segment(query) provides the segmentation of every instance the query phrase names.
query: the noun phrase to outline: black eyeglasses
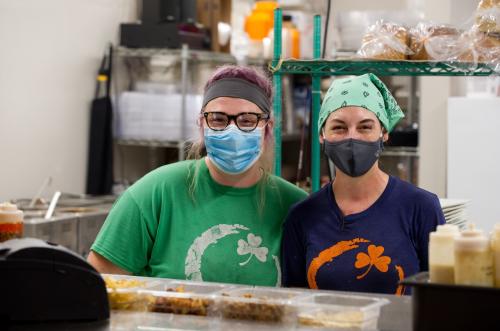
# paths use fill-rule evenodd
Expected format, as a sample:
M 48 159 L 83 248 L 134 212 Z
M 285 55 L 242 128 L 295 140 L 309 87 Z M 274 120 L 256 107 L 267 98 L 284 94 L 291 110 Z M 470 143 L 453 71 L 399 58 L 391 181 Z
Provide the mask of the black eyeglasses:
M 269 114 L 261 113 L 252 113 L 248 112 L 235 115 L 229 115 L 225 113 L 221 112 L 204 112 L 203 115 L 209 128 L 215 131 L 221 131 L 225 130 L 232 120 L 234 121 L 237 127 L 242 131 L 246 132 L 250 132 L 256 129 L 260 121 L 269 119 Z

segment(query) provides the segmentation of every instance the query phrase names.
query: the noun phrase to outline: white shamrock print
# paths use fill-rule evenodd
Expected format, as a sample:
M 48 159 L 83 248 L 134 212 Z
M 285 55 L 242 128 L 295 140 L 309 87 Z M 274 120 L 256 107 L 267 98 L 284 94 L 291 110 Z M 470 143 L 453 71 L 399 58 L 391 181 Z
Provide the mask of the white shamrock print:
M 268 252 L 268 248 L 264 247 L 259 247 L 262 242 L 262 238 L 251 233 L 249 233 L 247 237 L 247 241 L 240 239 L 238 242 L 237 254 L 241 255 L 245 255 L 250 254 L 249 258 L 245 261 L 238 264 L 241 266 L 246 265 L 254 255 L 260 262 L 266 262 Z

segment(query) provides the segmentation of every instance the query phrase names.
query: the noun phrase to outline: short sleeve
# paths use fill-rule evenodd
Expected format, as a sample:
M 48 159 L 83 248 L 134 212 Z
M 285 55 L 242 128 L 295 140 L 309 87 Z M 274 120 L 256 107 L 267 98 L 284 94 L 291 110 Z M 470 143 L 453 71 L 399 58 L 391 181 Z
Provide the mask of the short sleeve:
M 420 271 L 428 271 L 428 250 L 430 233 L 436 230 L 437 226 L 445 223 L 444 215 L 438 198 L 436 195 L 432 194 L 429 198 L 424 200 L 426 204 L 422 204 L 418 221 L 416 224 L 417 246 L 417 252 L 419 259 L 419 263 Z
M 104 257 L 117 266 L 134 274 L 138 274 L 147 266 L 150 254 L 154 241 L 154 234 L 157 230 L 149 228 L 140 208 L 129 191 L 126 191 L 119 199 L 112 208 L 91 249 Z

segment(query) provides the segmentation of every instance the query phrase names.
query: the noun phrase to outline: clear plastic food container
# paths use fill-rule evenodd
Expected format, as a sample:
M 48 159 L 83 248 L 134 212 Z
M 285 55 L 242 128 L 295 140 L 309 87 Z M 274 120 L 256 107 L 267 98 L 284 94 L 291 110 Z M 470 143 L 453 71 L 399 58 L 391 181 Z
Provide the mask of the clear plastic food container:
M 382 298 L 378 298 L 338 294 L 318 293 L 302 298 L 293 302 L 297 307 L 298 311 L 297 316 L 297 321 L 300 329 L 311 327 L 318 329 L 329 330 L 333 329 L 338 330 L 371 330 L 376 329 L 381 307 L 389 303 L 389 300 Z
M 103 275 L 103 278 L 106 284 L 109 304 L 111 309 L 120 310 L 147 311 L 153 299 L 152 296 L 141 292 L 142 291 L 150 288 L 154 288 L 160 286 L 160 282 L 151 278 L 126 276 L 120 275 Z
M 303 292 L 281 289 L 250 287 L 244 287 L 220 293 L 218 307 L 218 311 L 223 318 L 230 319 L 250 320 L 255 321 L 277 323 L 294 324 L 296 317 L 296 308 L 291 305 L 291 300 L 303 294 Z
M 232 286 L 210 283 L 198 283 L 186 281 L 173 281 L 153 288 L 156 291 L 146 291 L 141 293 L 152 295 L 153 299 L 152 303 L 148 309 L 154 312 L 204 316 L 211 315 L 214 309 L 218 292 L 232 288 Z

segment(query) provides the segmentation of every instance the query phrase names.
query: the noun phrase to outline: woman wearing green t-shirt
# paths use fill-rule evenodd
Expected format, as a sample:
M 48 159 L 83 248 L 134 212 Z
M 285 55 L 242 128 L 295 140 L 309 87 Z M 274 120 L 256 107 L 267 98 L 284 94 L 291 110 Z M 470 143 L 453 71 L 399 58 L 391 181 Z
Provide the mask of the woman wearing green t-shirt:
M 88 260 L 99 272 L 141 275 L 146 276 L 259 285 L 280 285 L 280 264 L 279 257 L 283 221 L 291 205 L 306 197 L 306 193 L 282 179 L 270 174 L 273 156 L 273 121 L 271 115 L 272 86 L 268 78 L 256 69 L 236 66 L 225 66 L 216 71 L 205 85 L 203 105 L 199 118 L 201 138 L 191 151 L 195 159 L 162 166 L 146 175 L 126 191 L 115 204 L 91 249 Z M 208 156 L 201 158 L 200 151 L 205 148 Z

